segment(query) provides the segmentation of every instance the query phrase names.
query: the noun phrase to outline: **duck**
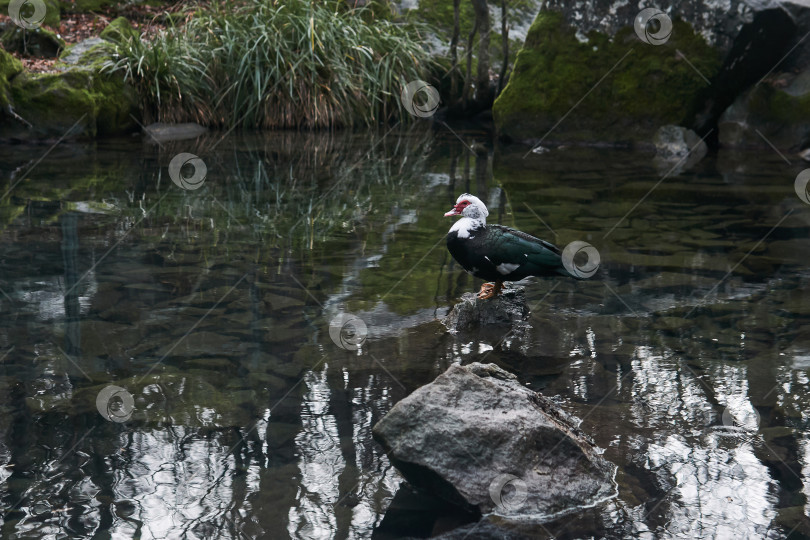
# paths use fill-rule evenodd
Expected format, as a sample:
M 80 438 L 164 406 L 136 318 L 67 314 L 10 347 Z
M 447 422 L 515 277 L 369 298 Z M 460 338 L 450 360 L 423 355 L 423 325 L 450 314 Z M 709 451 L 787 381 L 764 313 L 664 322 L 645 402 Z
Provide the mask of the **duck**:
M 487 224 L 486 219 L 489 214 L 487 207 L 479 198 L 467 192 L 458 197 L 452 209 L 444 214 L 445 217 L 462 216 L 451 227 L 446 238 L 448 250 L 454 259 L 470 274 L 485 281 L 478 295 L 479 300 L 497 297 L 502 290 L 504 282 L 518 281 L 530 276 L 554 276 L 558 275 L 575 278 L 579 277 L 568 271 L 563 263 L 561 250 L 551 243 L 521 231 L 497 224 Z

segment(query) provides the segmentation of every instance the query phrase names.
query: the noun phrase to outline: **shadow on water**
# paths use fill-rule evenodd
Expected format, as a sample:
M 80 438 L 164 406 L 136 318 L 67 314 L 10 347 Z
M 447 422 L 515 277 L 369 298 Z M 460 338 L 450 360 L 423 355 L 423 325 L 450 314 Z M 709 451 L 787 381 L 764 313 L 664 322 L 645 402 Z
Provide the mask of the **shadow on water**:
M 669 167 L 642 153 L 565 147 L 522 159 L 522 149 L 487 149 L 483 134 L 463 132 L 466 147 L 451 133 L 396 129 L 369 134 L 334 133 L 207 137 L 158 145 L 136 139 L 60 146 L 25 176 L 47 147 L 3 148 L 0 199 L 0 492 L 0 537 L 370 538 L 423 537 L 458 527 L 456 537 L 499 537 L 506 527 L 517 537 L 810 537 L 806 477 L 810 470 L 808 370 L 810 366 L 810 300 L 807 261 L 810 210 L 792 190 L 800 166 L 785 166 L 778 156 L 721 154 L 662 180 Z M 531 527 L 470 519 L 406 488 L 371 436 L 371 427 L 399 400 L 455 363 L 496 362 L 576 416 L 619 469 L 620 497 L 565 520 Z M 451 221 L 441 216 L 464 190 L 480 195 L 490 207 L 490 221 L 515 226 L 563 246 L 575 240 L 588 241 L 601 252 L 601 271 L 589 281 L 529 280 L 530 329 L 524 336 L 506 336 L 500 327 L 450 336 L 439 321 L 459 297 L 481 285 L 457 267 L 442 244 Z M 170 180 L 166 167 L 178 152 L 193 152 L 205 161 L 208 176 L 200 189 L 183 191 Z M 350 328 L 329 327 L 342 314 L 355 314 L 367 327 L 367 339 L 357 348 Z

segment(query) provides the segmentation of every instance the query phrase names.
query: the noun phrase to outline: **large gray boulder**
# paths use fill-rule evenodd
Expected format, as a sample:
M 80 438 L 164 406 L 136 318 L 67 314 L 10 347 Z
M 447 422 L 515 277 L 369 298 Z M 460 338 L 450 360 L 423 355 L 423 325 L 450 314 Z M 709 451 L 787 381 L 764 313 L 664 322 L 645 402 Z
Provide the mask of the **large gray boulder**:
M 810 29 L 810 3 L 805 1 L 751 0 L 689 0 L 682 2 L 667 0 L 650 4 L 613 0 L 596 0 L 592 2 L 570 2 L 566 0 L 546 0 L 535 21 L 518 56 L 510 82 L 495 102 L 493 114 L 498 132 L 503 137 L 535 144 L 572 140 L 602 141 L 648 145 L 659 127 L 670 123 L 692 129 L 711 146 L 718 143 L 721 115 L 747 90 L 757 85 L 769 99 L 769 91 L 790 83 L 778 76 L 806 68 L 810 59 L 810 47 L 804 38 Z M 807 123 L 805 118 L 781 114 L 778 121 L 796 125 Z M 771 109 L 787 110 L 779 99 Z
M 724 111 L 719 122 L 719 139 L 723 146 L 740 148 L 761 146 L 767 142 L 779 148 L 796 153 L 810 146 L 810 67 L 802 70 L 776 70 L 763 82 L 754 86 L 736 98 L 733 104 Z
M 634 19 L 644 7 L 654 7 L 665 13 L 672 19 L 679 19 L 689 24 L 709 44 L 726 53 L 733 48 L 735 39 L 745 25 L 753 23 L 762 13 L 773 10 L 784 11 L 796 17 L 800 17 L 804 9 L 808 7 L 806 2 L 800 1 L 756 0 L 674 0 L 654 2 L 628 2 L 624 0 L 592 0 L 588 2 L 571 2 L 567 0 L 546 0 L 543 4 L 543 9 L 560 11 L 568 23 L 578 28 L 583 36 L 592 31 L 613 35 L 626 26 L 633 27 Z
M 428 385 L 422 387 L 395 405 L 373 429 L 373 436 L 386 450 L 390 460 L 412 485 L 475 513 L 491 513 L 509 518 L 546 521 L 594 504 L 616 495 L 615 466 L 603 459 L 594 443 L 578 428 L 576 422 L 546 398 L 522 386 L 515 376 L 492 364 L 473 363 L 467 366 L 454 365 Z

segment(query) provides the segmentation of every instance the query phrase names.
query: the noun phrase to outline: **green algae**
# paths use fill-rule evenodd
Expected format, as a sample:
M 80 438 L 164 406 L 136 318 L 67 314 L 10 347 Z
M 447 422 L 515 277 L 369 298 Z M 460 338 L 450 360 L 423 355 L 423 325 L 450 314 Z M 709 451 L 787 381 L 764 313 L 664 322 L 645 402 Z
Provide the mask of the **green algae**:
M 128 117 L 130 110 L 127 90 L 122 82 L 85 69 L 71 69 L 63 72 L 38 74 L 24 73 L 15 77 L 11 86 L 11 96 L 17 112 L 34 126 L 35 130 L 55 134 L 59 133 L 64 134 L 76 123 L 73 133 L 80 132 L 90 136 L 103 135 L 119 132 L 132 121 Z M 60 114 L 53 114 L 58 110 Z
M 719 125 L 720 130 L 719 137 L 721 143 L 727 146 L 761 146 L 763 137 L 777 147 L 792 151 L 797 151 L 807 147 L 810 142 L 810 71 L 805 71 L 796 76 L 792 74 L 780 74 L 768 84 L 755 85 L 737 98 L 721 117 Z

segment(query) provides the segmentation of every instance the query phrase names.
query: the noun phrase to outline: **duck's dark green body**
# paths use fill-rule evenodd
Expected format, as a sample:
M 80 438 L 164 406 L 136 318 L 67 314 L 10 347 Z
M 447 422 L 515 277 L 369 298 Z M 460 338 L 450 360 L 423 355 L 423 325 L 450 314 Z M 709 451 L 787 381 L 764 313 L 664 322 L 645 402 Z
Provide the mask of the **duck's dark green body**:
M 489 281 L 501 282 L 506 281 L 517 281 L 529 276 L 571 275 L 563 266 L 560 250 L 554 245 L 525 233 L 499 225 L 481 225 L 474 229 L 458 231 L 451 230 L 447 237 L 447 247 L 454 259 L 467 271 L 476 277 Z

